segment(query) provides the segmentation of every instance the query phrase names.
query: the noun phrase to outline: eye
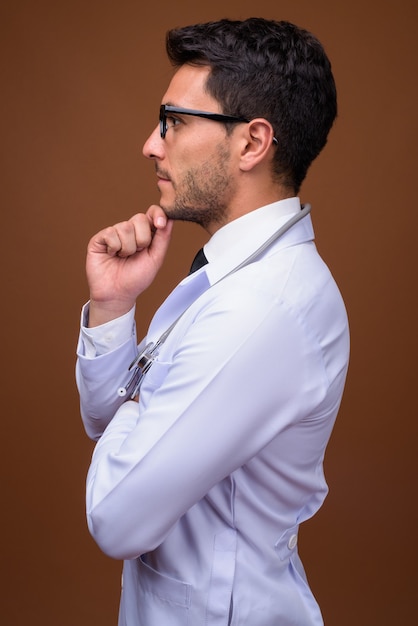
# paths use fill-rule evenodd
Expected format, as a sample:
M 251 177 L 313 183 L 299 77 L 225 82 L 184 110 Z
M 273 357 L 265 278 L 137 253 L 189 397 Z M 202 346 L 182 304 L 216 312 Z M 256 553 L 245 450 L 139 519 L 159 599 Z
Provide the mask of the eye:
M 171 114 L 167 114 L 169 115 L 166 115 L 166 119 L 167 129 L 173 128 L 174 127 L 181 123 L 181 120 Z

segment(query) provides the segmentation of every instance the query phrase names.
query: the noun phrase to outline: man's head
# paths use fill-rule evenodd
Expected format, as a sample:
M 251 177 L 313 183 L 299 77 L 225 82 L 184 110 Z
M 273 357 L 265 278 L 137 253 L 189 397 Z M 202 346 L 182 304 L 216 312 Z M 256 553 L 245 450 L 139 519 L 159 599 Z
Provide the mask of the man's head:
M 186 65 L 207 66 L 209 70 L 206 86 L 207 91 L 219 104 L 222 113 L 243 119 L 265 118 L 272 126 L 277 143 L 273 160 L 273 173 L 281 184 L 297 193 L 311 163 L 323 148 L 337 112 L 336 91 L 330 63 L 319 41 L 310 33 L 287 22 L 277 22 L 255 17 L 242 21 L 223 20 L 180 28 L 169 31 L 166 42 L 168 56 L 176 68 Z

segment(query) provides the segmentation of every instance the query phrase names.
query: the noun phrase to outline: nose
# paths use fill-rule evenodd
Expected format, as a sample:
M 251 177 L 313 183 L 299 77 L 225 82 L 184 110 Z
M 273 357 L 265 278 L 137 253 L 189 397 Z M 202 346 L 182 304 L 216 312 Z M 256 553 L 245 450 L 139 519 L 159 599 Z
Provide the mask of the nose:
M 159 125 L 157 125 L 151 134 L 145 142 L 143 148 L 143 154 L 146 158 L 153 159 L 159 159 L 163 157 L 164 143 L 161 137 Z

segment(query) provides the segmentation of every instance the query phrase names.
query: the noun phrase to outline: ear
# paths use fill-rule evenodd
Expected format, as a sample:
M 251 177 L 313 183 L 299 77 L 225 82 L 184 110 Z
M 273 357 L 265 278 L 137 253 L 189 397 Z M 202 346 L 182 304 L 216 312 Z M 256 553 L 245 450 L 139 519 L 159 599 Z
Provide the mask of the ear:
M 270 123 L 265 118 L 255 118 L 248 123 L 247 126 L 242 125 L 242 147 L 240 157 L 240 166 L 242 171 L 249 171 L 259 164 L 264 161 L 270 163 L 277 140 L 275 139 L 273 129 Z

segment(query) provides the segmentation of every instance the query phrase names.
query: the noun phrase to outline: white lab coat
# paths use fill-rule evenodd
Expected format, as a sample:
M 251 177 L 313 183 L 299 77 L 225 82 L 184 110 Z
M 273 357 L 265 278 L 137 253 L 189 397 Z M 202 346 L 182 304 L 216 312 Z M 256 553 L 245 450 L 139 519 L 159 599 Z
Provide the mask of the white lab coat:
M 87 515 L 90 532 L 106 554 L 125 560 L 119 626 L 318 626 L 323 623 L 320 610 L 309 588 L 297 551 L 298 526 L 317 511 L 328 492 L 323 473 L 324 453 L 342 397 L 349 356 L 348 324 L 344 304 L 331 274 L 315 250 L 310 215 L 299 222 L 254 263 L 216 282 L 262 243 L 287 219 L 286 213 L 299 207 L 297 198 L 267 206 L 226 226 L 206 247 L 211 263 L 181 282 L 156 313 L 145 341 L 155 341 L 177 316 L 189 306 L 161 349 L 142 386 L 139 405 L 131 400 L 121 405 L 116 390 L 127 381 L 127 366 L 137 351 L 134 333 L 121 347 L 93 359 L 86 358 L 81 338 L 77 374 L 84 424 L 89 435 L 98 438 L 87 480 Z

